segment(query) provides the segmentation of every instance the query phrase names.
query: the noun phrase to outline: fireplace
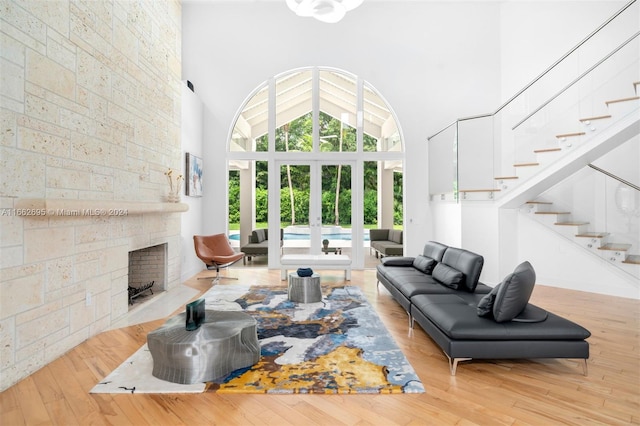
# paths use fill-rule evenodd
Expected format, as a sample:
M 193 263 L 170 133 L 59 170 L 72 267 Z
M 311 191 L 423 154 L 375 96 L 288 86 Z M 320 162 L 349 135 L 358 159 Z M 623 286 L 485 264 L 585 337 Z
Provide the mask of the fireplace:
M 129 252 L 128 279 L 128 304 L 130 309 L 137 304 L 148 300 L 154 295 L 158 294 L 166 289 L 167 275 L 167 243 L 166 243 L 131 251 Z

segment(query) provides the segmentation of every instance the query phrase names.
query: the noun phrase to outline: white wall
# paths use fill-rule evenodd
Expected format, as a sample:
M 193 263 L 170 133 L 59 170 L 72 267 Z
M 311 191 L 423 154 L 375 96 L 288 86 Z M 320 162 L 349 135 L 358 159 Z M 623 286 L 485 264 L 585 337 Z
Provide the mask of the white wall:
M 181 259 L 182 263 L 181 280 L 185 280 L 204 269 L 203 262 L 195 255 L 193 239 L 193 235 L 200 235 L 203 230 L 203 220 L 202 197 L 187 197 L 182 189 L 182 202 L 189 205 L 189 210 L 181 215 Z M 197 94 L 188 89 L 185 79 L 182 86 L 182 123 L 181 130 L 182 152 L 182 174 L 186 177 L 186 152 L 202 158 L 203 152 L 203 105 Z
M 517 231 L 519 238 L 518 253 L 521 259 L 529 260 L 536 270 L 537 282 L 541 284 L 584 291 L 631 298 L 640 299 L 640 285 L 636 279 L 611 265 L 605 260 L 591 254 L 583 249 L 576 249 L 576 244 L 562 236 L 553 232 L 548 232 L 545 225 L 519 214 Z
M 501 31 L 500 43 L 501 47 L 501 72 L 502 100 L 505 101 L 531 81 L 611 16 L 625 5 L 627 1 L 605 1 L 519 1 L 503 2 L 501 6 L 501 17 L 500 21 Z
M 351 72 L 365 79 L 382 94 L 396 113 L 405 138 L 406 153 L 405 172 L 406 241 L 408 254 L 421 252 L 425 241 L 438 238 L 454 246 L 458 240 L 465 246 L 485 250 L 489 283 L 498 280 L 529 254 L 526 233 L 519 237 L 518 219 L 512 212 L 482 211 L 474 218 L 472 209 L 464 213 L 454 206 L 430 205 L 428 198 L 428 165 L 426 138 L 457 118 L 490 112 L 574 45 L 626 2 L 613 1 L 565 2 L 420 2 L 390 1 L 366 2 L 338 24 L 330 25 L 295 16 L 283 2 L 218 2 L 210 4 L 186 0 L 183 8 L 183 63 L 183 76 L 194 82 L 205 105 L 204 155 L 207 178 L 203 202 L 205 230 L 224 229 L 226 218 L 224 195 L 226 187 L 226 141 L 236 113 L 253 89 L 272 76 L 301 66 L 329 66 Z M 553 285 L 553 269 L 539 265 L 550 277 L 544 284 Z M 484 226 L 479 217 L 488 219 L 488 231 L 473 230 L 475 226 Z M 573 288 L 585 289 L 584 283 Z M 576 269 L 581 263 L 568 265 Z M 476 167 L 486 167 L 483 161 Z
M 205 228 L 224 227 L 226 216 L 222 197 L 225 192 L 225 143 L 236 112 L 253 89 L 270 77 L 288 70 L 304 66 L 329 66 L 351 72 L 367 80 L 384 96 L 396 113 L 406 141 L 405 180 L 409 182 L 406 197 L 406 239 L 408 252 L 419 252 L 433 233 L 425 189 L 428 182 L 426 137 L 460 115 L 468 115 L 497 105 L 499 98 L 499 75 L 496 71 L 499 63 L 499 3 L 420 3 L 394 2 L 366 2 L 338 24 L 329 25 L 295 16 L 283 2 L 229 2 L 210 4 L 185 2 L 183 8 L 183 43 L 183 77 L 192 81 L 211 115 L 205 122 L 205 140 L 203 148 L 207 178 L 203 202 L 206 216 Z

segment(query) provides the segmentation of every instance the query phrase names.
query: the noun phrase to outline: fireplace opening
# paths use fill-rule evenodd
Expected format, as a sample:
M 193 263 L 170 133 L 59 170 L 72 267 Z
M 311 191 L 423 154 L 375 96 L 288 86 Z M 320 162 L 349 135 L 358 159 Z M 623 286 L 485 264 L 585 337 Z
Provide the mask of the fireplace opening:
M 128 305 L 130 309 L 149 300 L 154 296 L 165 290 L 167 265 L 167 243 L 157 245 L 136 250 L 129 252 L 128 281 Z

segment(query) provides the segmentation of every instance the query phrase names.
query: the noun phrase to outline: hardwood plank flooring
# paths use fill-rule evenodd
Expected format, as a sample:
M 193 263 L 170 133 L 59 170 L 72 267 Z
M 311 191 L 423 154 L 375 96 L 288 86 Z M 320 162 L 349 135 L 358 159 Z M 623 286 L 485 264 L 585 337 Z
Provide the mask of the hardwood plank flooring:
M 351 284 L 361 288 L 425 385 L 425 394 L 385 395 L 294 395 L 206 394 L 131 395 L 89 394 L 89 390 L 144 343 L 148 332 L 160 326 L 165 320 L 158 320 L 105 332 L 91 338 L 40 370 L 0 394 L 0 422 L 3 426 L 48 424 L 63 425 L 111 424 L 122 425 L 362 425 L 463 424 L 494 425 L 605 424 L 609 425 L 640 424 L 640 301 L 537 285 L 531 299 L 532 303 L 579 323 L 592 331 L 588 376 L 583 376 L 581 363 L 576 360 L 481 360 L 460 363 L 456 377 L 450 375 L 446 357 L 417 324 L 414 330 L 408 330 L 408 316 L 384 288 L 376 286 L 375 270 L 353 271 Z M 278 270 L 244 267 L 231 270 L 244 283 L 281 286 Z M 195 277 L 184 283 L 203 292 L 210 288 L 210 282 Z M 340 271 L 322 271 L 323 282 L 342 282 Z M 222 285 L 235 285 L 224 279 Z

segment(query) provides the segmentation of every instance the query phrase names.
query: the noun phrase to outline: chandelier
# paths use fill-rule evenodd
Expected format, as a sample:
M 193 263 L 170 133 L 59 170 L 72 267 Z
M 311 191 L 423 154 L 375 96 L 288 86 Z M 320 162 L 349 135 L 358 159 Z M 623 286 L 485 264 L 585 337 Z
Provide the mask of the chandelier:
M 362 4 L 363 0 L 286 0 L 287 6 L 299 16 L 306 17 L 313 17 L 320 21 L 328 23 L 335 23 L 339 21 L 345 16 L 347 12 L 354 9 Z

